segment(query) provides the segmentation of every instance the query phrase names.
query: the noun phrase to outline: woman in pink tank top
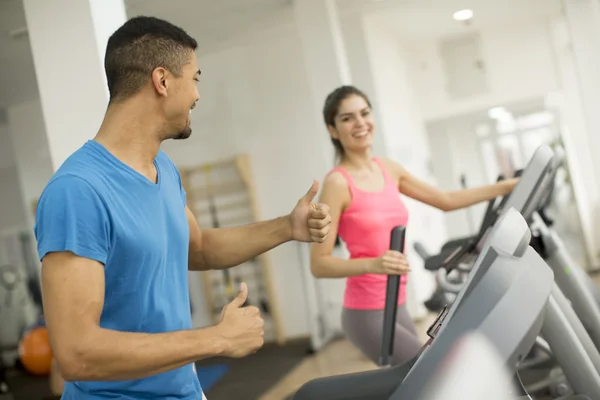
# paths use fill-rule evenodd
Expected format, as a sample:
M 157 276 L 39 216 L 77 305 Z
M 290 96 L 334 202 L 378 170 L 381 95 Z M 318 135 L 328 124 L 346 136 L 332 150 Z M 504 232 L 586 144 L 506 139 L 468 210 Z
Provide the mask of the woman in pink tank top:
M 369 98 L 354 86 L 343 86 L 330 93 L 326 100 L 323 111 L 325 122 L 340 163 L 324 179 L 320 200 L 329 206 L 332 220 L 330 233 L 325 242 L 313 244 L 311 255 L 311 271 L 316 278 L 347 278 L 343 304 L 342 325 L 348 339 L 375 363 L 380 355 L 387 275 L 401 275 L 401 285 L 399 294 L 394 355 L 392 360 L 393 364 L 404 363 L 416 355 L 423 345 L 417 337 L 413 322 L 406 309 L 406 285 L 410 268 L 405 255 L 389 250 L 391 230 L 396 226 L 405 225 L 410 235 L 410 224 L 418 221 L 409 222 L 409 212 L 402 199 L 403 195 L 445 211 L 460 209 L 507 194 L 512 190 L 517 180 L 508 180 L 492 185 L 450 192 L 443 191 L 416 178 L 399 165 L 387 159 L 374 157 L 370 152 L 375 129 Z M 331 257 L 337 235 L 343 240 L 350 254 L 349 260 Z

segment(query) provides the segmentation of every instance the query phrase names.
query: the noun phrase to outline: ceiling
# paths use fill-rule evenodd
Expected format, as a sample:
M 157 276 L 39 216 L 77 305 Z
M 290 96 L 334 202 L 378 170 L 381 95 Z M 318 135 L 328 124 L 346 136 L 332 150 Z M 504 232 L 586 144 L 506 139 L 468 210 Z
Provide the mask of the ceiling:
M 291 0 L 203 0 L 199 1 L 183 0 L 125 0 L 128 17 L 140 15 L 152 15 L 161 17 L 189 31 L 193 31 L 193 36 L 197 38 L 200 45 L 218 42 L 228 39 L 231 35 L 241 32 L 245 32 L 259 25 L 271 15 L 285 9 L 291 8 Z
M 401 38 L 416 40 L 437 38 L 462 32 L 466 29 L 505 25 L 521 19 L 542 18 L 547 15 L 555 15 L 560 12 L 560 0 L 348 0 L 337 0 L 341 15 L 359 12 L 377 12 L 378 18 Z M 199 42 L 200 51 L 209 52 L 219 44 L 265 25 L 270 26 L 292 21 L 292 0 L 125 0 L 128 16 L 143 15 L 152 15 L 164 18 L 192 32 Z M 0 109 L 37 97 L 37 83 L 27 35 L 11 37 L 9 32 L 26 26 L 22 0 L 0 0 L 0 83 Z M 472 8 L 475 13 L 474 22 L 469 28 L 452 20 L 451 13 L 462 8 Z
M 166 19 L 193 32 L 193 36 L 197 38 L 201 49 L 206 49 L 235 35 L 251 30 L 260 24 L 276 22 L 277 14 L 286 9 L 291 9 L 291 0 L 203 0 L 199 1 L 187 0 L 125 0 L 128 16 L 151 15 Z M 38 97 L 38 92 L 33 61 L 27 34 L 12 38 L 10 32 L 27 27 L 23 7 L 22 0 L 0 0 L 0 72 L 0 109 Z
M 533 21 L 542 21 L 554 17 L 559 16 L 563 13 L 561 0 L 418 0 L 405 0 L 401 6 L 391 7 L 392 0 L 383 3 L 390 3 L 385 12 L 377 13 L 377 19 L 386 26 L 405 42 L 416 42 L 426 40 L 434 40 L 459 35 L 465 32 L 484 29 L 489 30 L 502 28 L 503 29 Z M 453 13 L 465 9 L 471 9 L 474 15 L 469 25 L 454 21 L 452 17 Z

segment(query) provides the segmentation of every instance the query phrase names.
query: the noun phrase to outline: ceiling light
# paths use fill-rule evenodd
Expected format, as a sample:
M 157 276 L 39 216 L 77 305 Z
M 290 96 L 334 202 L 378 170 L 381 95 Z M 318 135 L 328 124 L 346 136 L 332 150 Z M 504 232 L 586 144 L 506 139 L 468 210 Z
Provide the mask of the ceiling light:
M 488 110 L 488 114 L 489 118 L 499 120 L 497 119 L 501 119 L 507 115 L 509 115 L 508 111 L 503 107 L 495 107 Z
M 453 15 L 453 19 L 457 21 L 465 21 L 470 20 L 473 16 L 473 11 L 469 9 L 464 9 L 466 10 L 461 10 L 454 13 Z

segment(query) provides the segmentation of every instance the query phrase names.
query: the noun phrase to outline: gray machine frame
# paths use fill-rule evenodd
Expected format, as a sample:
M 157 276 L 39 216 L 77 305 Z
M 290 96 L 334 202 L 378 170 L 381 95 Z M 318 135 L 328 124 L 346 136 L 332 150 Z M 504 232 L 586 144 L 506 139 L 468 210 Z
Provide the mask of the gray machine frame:
M 507 369 L 503 367 L 503 361 L 496 347 L 483 335 L 477 332 L 470 332 L 461 337 L 450 351 L 444 358 L 435 374 L 430 380 L 425 394 L 419 400 L 515 400 L 510 394 L 516 390 L 512 376 Z
M 540 234 L 543 245 L 544 258 L 555 274 L 555 280 L 559 288 L 569 300 L 575 312 L 583 324 L 597 349 L 600 349 L 600 305 L 598 301 L 598 290 L 589 276 L 582 268 L 570 255 L 562 240 L 555 231 L 548 227 L 538 214 L 534 213 L 532 217 L 532 229 L 537 230 Z
M 519 212 L 526 221 L 537 208 L 537 204 L 541 199 L 541 194 L 544 193 L 549 181 L 549 177 L 553 175 L 553 159 L 554 155 L 551 149 L 547 146 L 540 146 L 536 151 L 525 169 L 519 181 L 513 190 L 495 211 L 497 215 L 496 218 L 492 218 L 488 226 L 482 228 L 478 237 L 474 253 L 479 255 L 490 243 L 487 239 L 503 212 L 512 208 Z M 471 269 L 465 283 L 461 287 L 454 302 L 460 303 L 462 297 L 469 294 L 470 290 L 474 287 L 471 283 L 479 275 L 473 273 L 473 269 Z M 456 266 L 461 263 L 461 256 L 467 258 L 472 256 L 472 252 L 463 252 L 463 246 L 459 246 L 454 252 L 455 256 L 448 257 L 456 259 L 449 261 L 449 265 Z M 438 274 L 443 275 L 447 273 L 448 268 L 439 268 Z M 448 316 L 452 318 L 452 310 Z
M 546 306 L 552 289 L 553 275 L 541 257 L 529 246 L 530 232 L 524 219 L 517 211 L 511 208 L 503 214 L 489 236 L 490 239 L 474 267 L 473 275 L 479 276 L 479 280 L 469 286 L 470 291 L 447 317 L 429 346 L 421 355 L 409 373 L 391 397 L 390 400 L 413 399 L 419 398 L 426 389 L 429 380 L 454 344 L 467 332 L 478 332 L 490 340 L 498 350 L 503 363 L 512 373 L 516 368 L 517 363 L 529 353 L 543 325 Z M 506 324 L 507 320 L 511 321 L 509 330 Z M 532 293 L 531 286 L 536 286 L 536 291 Z M 515 392 L 511 395 L 521 396 Z
M 545 225 L 537 212 L 548 193 L 548 189 L 555 177 L 556 170 L 560 164 L 548 146 L 540 146 L 535 153 L 512 194 L 508 197 L 505 207 L 499 207 L 498 212 L 502 212 L 506 207 L 515 207 L 526 220 L 534 220 L 538 229 L 542 234 L 547 255 L 544 260 L 553 272 L 555 281 L 546 311 L 545 322 L 540 333 L 548 344 L 557 363 L 561 368 L 575 394 L 590 396 L 594 399 L 600 399 L 600 353 L 591 336 L 594 332 L 594 326 L 600 328 L 600 315 L 590 287 L 594 284 L 585 280 L 590 278 L 573 263 L 569 260 L 567 251 L 561 245 L 560 239 L 549 230 L 544 230 Z M 525 197 L 522 188 L 531 187 L 533 180 L 539 173 L 541 168 L 544 172 L 543 178 L 535 183 L 534 190 Z M 566 289 L 571 297 L 567 298 L 561 289 Z M 575 273 L 567 274 L 567 268 L 571 268 Z M 440 274 L 443 281 L 444 272 L 442 269 Z M 582 315 L 588 324 L 583 324 Z M 594 320 L 597 314 L 598 319 Z
M 317 379 L 306 384 L 293 396 L 294 400 L 323 399 L 333 400 L 350 399 L 392 399 L 418 399 L 424 392 L 439 363 L 447 354 L 459 338 L 470 332 L 477 331 L 490 339 L 494 343 L 506 365 L 514 365 L 530 351 L 542 326 L 546 306 L 553 286 L 553 276 L 551 271 L 536 252 L 529 246 L 530 232 L 525 221 L 515 209 L 509 209 L 500 219 L 487 238 L 489 242 L 477 259 L 472 274 L 478 278 L 472 282 L 473 288 L 466 284 L 463 292 L 469 288 L 471 293 L 453 304 L 449 313 L 440 315 L 441 319 L 432 325 L 431 338 L 417 357 L 407 364 L 360 373 Z M 510 332 L 506 332 L 505 320 L 512 319 Z M 532 293 L 531 285 L 536 285 L 536 290 Z M 518 318 L 514 318 L 517 309 Z
M 554 230 L 549 227 L 535 210 L 530 217 L 526 217 L 530 222 L 531 229 L 539 233 L 543 247 L 543 257 L 553 271 L 557 285 L 570 302 L 575 312 L 581 321 L 597 349 L 600 349 L 600 293 L 591 279 L 581 266 L 573 259 L 561 239 Z M 554 180 L 556 171 L 561 167 L 565 157 L 559 154 L 553 158 L 553 172 L 548 179 Z M 546 202 L 545 198 L 552 194 L 548 189 L 548 193 L 539 193 L 542 202 Z
M 548 193 L 548 189 L 555 177 L 556 171 L 560 164 L 549 147 L 544 145 L 538 148 L 511 195 L 507 199 L 505 204 L 496 211 L 501 212 L 508 207 L 517 208 L 526 220 L 534 220 L 538 229 L 542 234 L 547 255 L 544 259 L 553 272 L 555 281 L 548 304 L 547 313 L 541 335 L 548 344 L 557 363 L 561 368 L 575 394 L 587 395 L 600 400 L 600 353 L 591 336 L 594 332 L 600 333 L 600 320 L 599 308 L 590 288 L 594 284 L 586 281 L 590 278 L 568 258 L 568 253 L 556 235 L 549 230 L 544 230 L 545 225 L 537 212 Z M 438 271 L 438 280 L 443 281 L 445 276 L 444 268 Z M 521 188 L 534 188 L 527 196 Z M 566 289 L 569 296 L 565 296 L 562 289 Z M 567 268 L 571 268 L 574 273 L 567 273 Z M 536 179 L 542 170 L 542 179 Z M 466 286 L 472 277 L 470 273 Z

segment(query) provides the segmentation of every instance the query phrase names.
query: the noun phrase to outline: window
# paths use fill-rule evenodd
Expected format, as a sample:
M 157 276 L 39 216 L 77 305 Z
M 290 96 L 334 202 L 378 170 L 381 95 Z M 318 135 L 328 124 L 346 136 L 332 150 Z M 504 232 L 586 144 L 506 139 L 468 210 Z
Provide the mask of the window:
M 515 170 L 524 168 L 539 146 L 545 144 L 550 144 L 557 138 L 558 134 L 555 126 L 556 120 L 552 111 L 540 110 L 527 113 L 514 115 L 503 107 L 497 107 L 489 111 L 495 111 L 489 114 L 491 125 L 483 122 L 477 123 L 474 127 L 476 136 L 480 143 L 482 161 L 487 179 L 491 182 L 495 181 L 499 173 L 508 176 L 512 176 Z

